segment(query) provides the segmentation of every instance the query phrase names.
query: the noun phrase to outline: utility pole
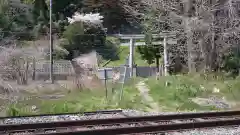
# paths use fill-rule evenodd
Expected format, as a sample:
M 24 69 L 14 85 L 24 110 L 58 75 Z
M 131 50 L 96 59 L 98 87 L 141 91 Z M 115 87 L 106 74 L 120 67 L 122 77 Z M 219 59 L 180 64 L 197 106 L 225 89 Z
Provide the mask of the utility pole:
M 50 52 L 49 54 L 50 58 L 50 65 L 49 63 L 50 67 L 50 73 L 49 71 L 50 75 L 49 73 L 50 77 L 50 80 L 52 84 L 54 83 L 53 74 L 53 54 L 52 56 L 53 50 L 53 41 L 52 37 L 53 39 L 52 34 L 52 0 L 50 0 L 50 7 L 49 18 L 50 16 L 49 24 L 50 22 L 49 30 L 49 34 L 50 38 L 49 36 L 50 40 L 49 42 L 50 44 L 49 48 Z

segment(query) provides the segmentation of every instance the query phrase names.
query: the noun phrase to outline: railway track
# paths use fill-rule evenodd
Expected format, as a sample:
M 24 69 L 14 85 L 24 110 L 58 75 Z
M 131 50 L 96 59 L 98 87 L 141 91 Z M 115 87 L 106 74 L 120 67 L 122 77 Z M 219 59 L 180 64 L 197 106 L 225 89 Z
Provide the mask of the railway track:
M 75 135 L 104 135 L 127 134 L 154 133 L 159 132 L 163 132 L 161 133 L 177 130 L 181 130 L 199 128 L 204 128 L 224 126 L 229 126 L 240 125 L 240 111 L 227 111 L 223 112 L 216 112 L 194 113 L 175 114 L 167 115 L 144 116 L 132 117 L 113 118 L 101 119 L 84 120 L 68 121 L 63 121 L 42 123 L 22 124 L 14 124 L 0 125 L 0 132 L 3 134 L 10 134 L 19 133 L 23 134 L 24 132 L 29 134 L 29 133 L 37 135 L 70 135 L 68 134 Z M 87 113 L 90 114 L 95 114 L 93 113 Z
M 52 114 L 35 115 L 20 116 L 8 117 L 0 117 L 0 121 L 2 119 L 7 119 L 18 118 L 22 118 L 37 117 L 41 117 L 54 116 L 59 115 L 57 116 L 66 115 L 77 115 L 81 114 L 84 115 L 88 115 L 103 114 L 111 114 L 118 113 L 122 113 L 122 110 L 118 109 L 120 110 L 106 110 L 100 111 L 84 112 L 68 113 Z

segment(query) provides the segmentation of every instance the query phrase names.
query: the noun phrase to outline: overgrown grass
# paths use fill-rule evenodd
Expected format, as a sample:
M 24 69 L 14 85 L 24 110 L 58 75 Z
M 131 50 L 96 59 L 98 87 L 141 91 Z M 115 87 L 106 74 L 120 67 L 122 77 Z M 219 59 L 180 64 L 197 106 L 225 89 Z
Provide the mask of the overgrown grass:
M 224 79 L 224 77 L 213 77 L 209 75 L 208 76 L 194 75 L 174 75 L 176 76 L 161 77 L 160 80 L 156 81 L 155 78 L 152 78 L 147 81 L 146 82 L 150 88 L 150 94 L 154 99 L 155 101 L 159 103 L 160 107 L 165 111 L 175 111 L 194 110 L 198 111 L 199 110 L 215 110 L 218 108 L 211 106 L 201 106 L 195 103 L 190 99 L 192 98 L 199 97 L 206 98 L 212 96 L 223 98 L 223 97 L 229 101 L 233 101 L 235 102 L 240 100 L 237 98 L 240 94 L 239 85 L 240 87 L 240 79 Z M 214 87 L 220 90 L 220 92 L 216 93 L 213 92 Z
M 118 93 L 121 89 L 116 89 L 116 93 L 114 94 L 110 94 L 108 95 L 108 99 L 106 99 L 104 90 L 86 90 L 82 91 L 76 90 L 65 94 L 67 95 L 63 98 L 55 100 L 47 100 L 32 98 L 31 100 L 19 102 L 15 104 L 10 105 L 8 109 L 7 114 L 9 116 L 18 116 L 38 114 L 53 114 L 60 113 L 77 112 L 94 111 L 98 110 L 115 109 L 121 108 L 122 109 L 133 109 L 144 110 L 146 106 L 143 102 L 138 92 L 134 86 L 134 85 L 137 81 L 137 79 L 132 79 L 124 88 L 122 101 L 119 101 L 119 97 Z M 36 108 L 35 111 L 32 107 L 33 105 L 37 107 Z
M 155 80 L 155 78 L 149 78 L 146 82 L 150 89 L 150 94 L 153 98 L 159 104 L 163 111 L 190 111 L 219 110 L 219 109 L 213 106 L 201 106 L 193 102 L 191 99 L 197 97 L 203 98 L 207 98 L 211 96 L 214 96 L 227 99 L 227 101 L 232 102 L 236 102 L 236 107 L 238 107 L 240 102 L 239 98 L 240 94 L 240 78 L 233 79 L 221 77 L 217 77 L 209 75 L 205 76 L 199 75 L 177 75 L 173 76 L 161 77 L 160 80 Z M 9 106 L 7 113 L 8 116 L 18 116 L 38 114 L 51 114 L 73 112 L 78 112 L 91 111 L 111 109 L 134 109 L 141 110 L 145 111 L 149 104 L 143 101 L 141 96 L 135 86 L 136 83 L 139 82 L 140 78 L 136 78 L 131 80 L 128 80 L 124 87 L 122 101 L 119 101 L 119 93 L 121 89 L 121 84 L 115 90 L 116 93 L 111 93 L 111 88 L 108 87 L 108 97 L 106 100 L 105 94 L 105 90 L 85 90 L 81 91 L 77 90 L 74 90 L 70 92 L 66 90 L 63 98 L 59 99 L 49 100 L 51 99 L 41 99 L 32 97 L 32 98 L 27 100 L 16 103 Z M 220 90 L 217 94 L 213 92 L 214 86 Z M 36 106 L 36 109 L 32 109 L 32 106 Z M 47 92 L 47 96 L 50 92 Z

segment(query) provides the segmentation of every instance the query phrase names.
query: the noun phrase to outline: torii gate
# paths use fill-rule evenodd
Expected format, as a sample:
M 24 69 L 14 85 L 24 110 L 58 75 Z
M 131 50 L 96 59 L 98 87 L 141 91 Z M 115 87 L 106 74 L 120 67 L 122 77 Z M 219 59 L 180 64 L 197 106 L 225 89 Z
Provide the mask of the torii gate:
M 129 57 L 129 66 L 131 69 L 130 74 L 131 78 L 133 76 L 133 72 L 134 50 L 135 46 L 142 46 L 147 44 L 144 42 L 134 42 L 138 39 L 144 39 L 145 37 L 145 35 L 143 34 L 130 35 L 120 34 L 114 34 L 114 36 L 120 38 L 120 39 L 129 40 L 129 42 L 125 43 L 121 43 L 121 46 L 130 46 L 129 49 L 130 54 Z M 167 75 L 168 73 L 167 67 L 168 67 L 167 50 L 167 44 L 175 44 L 178 42 L 173 38 L 176 37 L 176 33 L 170 32 L 162 32 L 164 33 L 154 34 L 151 36 L 154 38 L 161 38 L 165 39 L 162 41 L 154 42 L 151 44 L 156 45 L 163 44 L 164 46 L 164 74 Z M 171 40 L 168 39 L 171 38 Z

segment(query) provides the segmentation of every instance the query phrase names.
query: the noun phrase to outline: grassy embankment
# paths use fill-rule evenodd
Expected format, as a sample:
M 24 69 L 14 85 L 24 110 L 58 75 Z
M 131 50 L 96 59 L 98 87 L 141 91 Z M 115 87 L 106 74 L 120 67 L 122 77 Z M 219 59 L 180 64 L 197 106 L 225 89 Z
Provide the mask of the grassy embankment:
M 31 99 L 27 99 L 9 106 L 7 113 L 8 116 L 17 116 L 37 114 L 53 114 L 58 113 L 77 112 L 94 111 L 98 110 L 115 109 L 121 108 L 122 109 L 130 109 L 145 110 L 146 106 L 143 102 L 138 92 L 135 87 L 136 82 L 138 82 L 138 79 L 133 79 L 126 84 L 124 88 L 123 96 L 122 101 L 118 101 L 119 94 L 114 94 L 108 93 L 110 98 L 106 99 L 105 96 L 105 90 L 82 90 L 84 91 L 76 90 L 67 91 L 69 90 L 63 90 L 59 93 L 59 91 L 54 92 L 44 91 L 35 95 L 31 95 Z M 43 99 L 35 98 L 45 95 L 53 95 L 57 93 L 65 96 L 58 99 Z M 36 105 L 36 109 L 31 108 Z M 117 92 L 121 89 L 116 89 Z
M 150 94 L 157 103 L 159 104 L 163 111 L 193 111 L 222 110 L 212 105 L 200 105 L 192 100 L 197 97 L 206 99 L 214 96 L 218 99 L 225 99 L 229 104 L 234 105 L 229 109 L 236 109 L 238 105 L 240 100 L 239 95 L 240 97 L 240 89 L 239 91 L 240 83 L 240 78 L 234 79 L 227 79 L 223 77 L 214 78 L 210 75 L 204 77 L 199 75 L 177 75 L 175 76 L 161 77 L 160 80 L 156 81 L 155 78 L 150 78 L 146 83 L 150 89 Z
M 233 103 L 237 104 L 232 108 L 237 108 L 239 103 L 239 99 L 240 91 L 239 89 L 240 85 L 240 79 L 231 79 L 223 77 L 214 78 L 210 75 L 204 77 L 199 75 L 174 75 L 176 76 L 161 77 L 160 80 L 156 81 L 155 78 L 149 78 L 146 82 L 150 89 L 150 94 L 153 98 L 159 105 L 162 111 L 185 111 L 194 110 L 198 111 L 207 110 L 220 110 L 214 106 L 202 106 L 197 104 L 192 101 L 192 99 L 197 97 L 204 98 L 208 98 L 211 96 L 215 96 L 220 99 L 225 98 L 229 103 Z M 32 98 L 24 101 L 19 102 L 10 106 L 7 112 L 8 115 L 12 116 L 33 114 L 54 113 L 74 112 L 78 112 L 100 110 L 110 109 L 125 108 L 131 109 L 144 110 L 148 107 L 147 103 L 143 102 L 135 86 L 139 79 L 133 79 L 133 80 L 128 82 L 128 83 L 124 88 L 124 94 L 123 99 L 120 103 L 115 99 L 110 100 L 106 100 L 105 95 L 105 90 L 72 90 L 69 93 L 68 90 L 61 90 L 61 95 L 66 95 L 59 99 L 44 99 L 34 98 L 40 95 L 50 95 L 55 93 L 51 93 L 47 90 L 36 95 L 31 95 Z M 120 60 L 112 61 L 107 66 L 116 66 L 121 65 L 125 63 L 125 59 L 129 51 L 128 47 L 121 47 L 123 50 L 119 55 Z M 143 66 L 148 65 L 141 58 L 140 54 L 135 51 L 135 58 L 136 64 Z M 214 87 L 220 90 L 218 92 L 213 92 Z M 36 109 L 32 109 L 32 106 L 36 106 Z M 111 97 L 116 97 L 116 95 L 112 95 Z

